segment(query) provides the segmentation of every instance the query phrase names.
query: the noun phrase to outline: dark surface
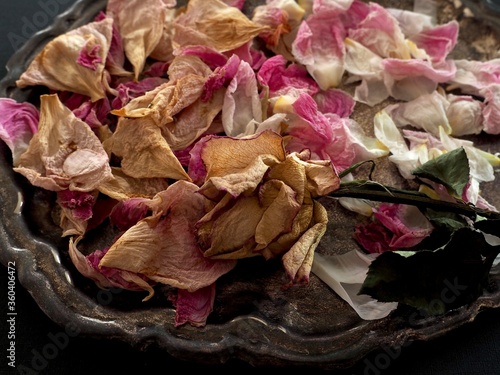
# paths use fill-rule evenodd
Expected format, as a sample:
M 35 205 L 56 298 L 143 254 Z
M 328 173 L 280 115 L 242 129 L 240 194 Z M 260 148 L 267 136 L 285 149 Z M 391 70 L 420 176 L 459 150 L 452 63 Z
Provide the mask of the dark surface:
M 176 365 L 180 364 L 182 370 L 207 370 L 209 366 L 200 366 L 193 363 L 185 363 L 168 357 L 165 353 L 153 348 L 146 351 L 139 351 L 124 343 L 71 335 L 67 341 L 54 351 L 54 338 L 59 336 L 65 330 L 49 320 L 32 299 L 29 293 L 17 281 L 16 286 L 16 358 L 17 370 L 11 370 L 5 363 L 9 343 L 6 319 L 7 307 L 7 269 L 2 266 L 0 270 L 3 274 L 0 278 L 0 316 L 0 345 L 1 351 L 0 374 L 32 373 L 49 374 L 90 374 L 152 372 L 159 368 L 163 372 L 178 370 Z M 500 309 L 480 313 L 475 322 L 467 324 L 437 339 L 427 342 L 409 342 L 403 350 L 383 349 L 370 355 L 353 368 L 340 374 L 500 374 Z M 52 4 L 52 9 L 62 12 L 73 1 L 55 0 L 43 0 L 37 1 L 17 0 L 0 3 L 0 12 L 2 19 L 0 23 L 0 51 L 1 55 L 0 66 L 4 66 L 6 61 L 20 45 L 21 40 L 28 38 L 30 33 L 50 25 L 41 14 L 50 15 L 43 5 Z M 219 371 L 252 370 L 251 366 L 236 362 L 213 368 Z M 7 73 L 2 68 L 0 75 Z M 43 360 L 41 354 L 48 358 Z

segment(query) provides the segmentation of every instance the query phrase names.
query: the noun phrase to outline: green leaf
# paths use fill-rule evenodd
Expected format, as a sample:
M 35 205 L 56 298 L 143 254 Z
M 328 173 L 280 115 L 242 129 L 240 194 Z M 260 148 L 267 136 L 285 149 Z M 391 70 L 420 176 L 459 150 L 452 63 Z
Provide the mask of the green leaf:
M 448 152 L 440 156 L 429 161 L 413 171 L 412 174 L 421 178 L 426 178 L 434 182 L 442 184 L 457 196 L 461 197 L 464 189 L 469 180 L 470 174 L 470 169 L 467 156 L 463 146 L 454 150 Z
M 427 209 L 422 211 L 427 218 L 433 225 L 435 227 L 440 228 L 452 232 L 461 228 L 469 226 L 466 220 L 463 216 L 458 214 L 450 212 L 444 211 L 438 211 L 430 209 Z
M 420 250 L 409 256 L 405 252 L 404 256 L 394 252 L 381 253 L 371 264 L 359 294 L 366 294 L 381 302 L 396 302 L 410 306 L 420 310 L 427 315 L 438 315 L 476 300 L 482 293 L 488 282 L 488 277 L 492 264 L 492 260 L 500 251 L 500 246 L 492 246 L 487 243 L 483 234 L 471 228 L 462 228 L 454 232 L 449 242 L 444 246 L 435 250 Z

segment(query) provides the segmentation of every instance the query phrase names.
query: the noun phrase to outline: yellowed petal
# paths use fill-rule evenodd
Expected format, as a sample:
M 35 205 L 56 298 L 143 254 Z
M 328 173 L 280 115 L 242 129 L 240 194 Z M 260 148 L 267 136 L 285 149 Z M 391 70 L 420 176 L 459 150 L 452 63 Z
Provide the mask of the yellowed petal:
M 69 242 L 69 255 L 73 263 L 79 272 L 84 276 L 93 280 L 99 288 L 123 288 L 124 285 L 113 280 L 100 273 L 93 267 L 85 256 L 78 250 L 77 246 L 83 237 L 80 236 L 75 239 L 72 237 Z M 148 295 L 142 300 L 145 301 L 149 300 L 154 294 L 154 290 L 149 283 L 138 275 L 125 271 L 120 271 L 120 278 L 134 286 L 135 288 L 147 291 Z
M 291 230 L 287 233 L 285 233 L 280 236 L 266 248 L 261 251 L 261 253 L 266 259 L 270 259 L 278 257 L 289 251 L 290 249 L 301 236 L 310 226 L 314 224 L 313 219 L 313 204 L 308 204 L 306 205 L 302 205 L 298 214 L 295 218 Z
M 287 156 L 287 160 L 283 163 L 273 166 L 266 178 L 271 179 L 278 179 L 283 181 L 293 189 L 297 194 L 297 200 L 302 203 L 305 195 L 306 190 L 308 198 L 313 197 L 322 196 L 337 189 L 340 185 L 340 179 L 334 170 L 331 161 L 323 160 L 308 160 L 308 154 L 292 153 Z M 304 203 L 310 204 L 310 200 Z
M 73 214 L 72 210 L 64 206 L 60 206 L 59 225 L 62 230 L 61 237 L 78 236 L 83 236 L 86 232 L 88 225 L 88 220 L 80 220 L 76 218 Z
M 133 118 L 151 117 L 158 126 L 162 127 L 172 122 L 175 116 L 188 107 L 198 102 L 203 91 L 206 80 L 211 71 L 208 67 L 200 58 L 193 56 L 177 56 L 168 69 L 168 73 L 170 80 L 139 97 L 132 100 L 124 107 L 120 109 L 110 112 L 117 116 Z
M 46 45 L 29 66 L 16 83 L 18 87 L 23 88 L 29 86 L 42 85 L 54 90 L 73 92 L 88 96 L 94 101 L 104 98 L 106 94 L 106 84 L 105 63 L 111 42 L 113 21 L 107 18 L 100 21 L 87 24 L 57 37 Z M 101 62 L 97 63 L 94 70 L 77 63 L 82 49 L 92 49 L 94 47 Z
M 328 220 L 328 215 L 326 210 L 321 204 L 314 200 L 314 220 L 315 224 L 310 227 L 291 248 L 287 253 L 283 255 L 282 261 L 285 269 L 293 283 L 307 283 L 309 280 L 309 276 L 314 258 L 314 253 L 321 239 L 326 231 Z
M 151 115 L 157 125 L 161 126 L 172 121 L 173 117 L 183 110 L 185 108 L 196 102 L 202 94 L 204 85 L 206 78 L 196 75 L 188 75 L 175 82 L 173 89 L 167 89 L 167 91 L 158 93 L 150 105 Z
M 106 13 L 114 19 L 116 23 L 123 41 L 125 53 L 128 59 L 131 63 L 134 69 L 135 78 L 138 79 L 141 72 L 143 71 L 147 57 L 154 51 L 163 37 L 164 25 L 167 19 L 167 12 L 169 9 L 163 0 L 129 0 L 126 2 L 119 0 L 109 0 Z
M 56 191 L 67 189 L 88 192 L 95 190 L 102 183 L 112 178 L 108 157 L 100 141 L 88 125 L 77 117 L 66 107 L 60 101 L 58 95 L 41 95 L 39 131 L 33 138 L 26 152 L 21 156 L 18 166 L 14 170 L 28 178 L 33 185 Z
M 291 155 L 287 155 L 286 161 L 272 167 L 266 177 L 268 180 L 274 179 L 283 181 L 287 185 L 291 187 L 296 194 L 296 200 L 301 203 L 303 203 L 305 190 L 307 183 L 307 179 L 304 166 L 300 163 L 299 163 L 297 158 Z
M 172 96 L 175 89 L 171 82 L 167 82 L 158 86 L 152 90 L 147 92 L 139 97 L 132 99 L 125 107 L 111 111 L 111 113 L 117 116 L 123 117 L 134 118 L 140 118 L 145 117 L 149 115 L 153 112 L 151 109 L 152 104 L 156 97 L 160 95 L 162 97 L 168 97 Z M 165 121 L 172 121 L 170 119 Z
M 159 178 L 145 178 L 137 179 L 127 175 L 120 168 L 112 167 L 112 173 L 114 178 L 104 183 L 99 186 L 99 191 L 104 194 L 116 200 L 120 201 L 135 197 L 152 198 L 160 192 L 168 188 L 168 183 L 165 179 Z
M 192 144 L 211 128 L 216 117 L 222 109 L 224 97 L 224 90 L 219 90 L 214 93 L 209 101 L 205 102 L 199 100 L 183 110 L 179 115 L 175 117 L 174 121 L 164 125 L 161 132 L 174 152 L 175 151 L 184 149 Z
M 254 38 L 260 33 L 269 29 L 269 27 L 256 24 L 246 17 L 241 11 L 234 7 L 229 6 L 223 2 L 218 0 L 190 0 L 186 12 L 178 16 L 173 24 L 175 31 L 173 42 L 175 48 L 180 48 L 189 45 L 203 45 L 211 47 L 221 52 L 232 50 L 238 48 Z
M 129 176 L 136 178 L 169 178 L 177 180 L 190 180 L 188 175 L 162 135 L 160 130 L 151 119 L 147 118 L 134 119 L 120 118 L 116 131 L 104 144 L 108 152 L 122 158 L 121 165 L 123 172 Z
M 280 235 L 291 231 L 293 222 L 301 208 L 301 204 L 297 202 L 295 192 L 281 181 L 277 180 L 271 180 L 263 185 L 259 191 L 259 197 L 260 203 L 265 210 L 255 230 L 255 240 L 257 244 L 256 250 L 263 249 Z
M 259 255 L 253 252 L 255 230 L 261 219 L 264 209 L 259 203 L 258 198 L 254 196 L 248 197 L 242 197 L 235 199 L 227 194 L 212 211 L 200 220 L 197 225 L 197 234 L 205 256 L 215 259 L 237 259 Z
M 224 137 L 210 139 L 205 145 L 202 151 L 202 158 L 207 171 L 206 182 L 201 188 L 201 192 L 207 196 L 217 196 L 220 191 L 228 192 L 235 197 L 246 191 L 252 191 L 261 181 L 270 166 L 283 162 L 286 158 L 282 137 L 271 131 L 265 131 L 251 138 L 239 139 Z
M 172 40 L 174 28 L 173 30 L 172 22 L 178 14 L 181 8 L 174 8 L 166 11 L 165 18 L 163 25 L 163 31 L 160 39 L 154 50 L 150 53 L 149 57 L 155 60 L 160 61 L 168 62 L 174 60 Z

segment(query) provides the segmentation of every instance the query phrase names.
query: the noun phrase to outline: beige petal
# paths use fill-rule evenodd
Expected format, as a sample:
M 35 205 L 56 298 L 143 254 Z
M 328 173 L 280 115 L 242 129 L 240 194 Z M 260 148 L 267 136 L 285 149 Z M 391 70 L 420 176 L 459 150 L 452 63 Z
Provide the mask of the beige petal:
M 171 82 L 167 82 L 162 84 L 140 96 L 131 100 L 125 107 L 111 111 L 111 113 L 117 116 L 123 117 L 134 118 L 140 118 L 145 117 L 149 115 L 153 112 L 151 109 L 152 104 L 156 97 L 159 96 L 166 98 L 173 96 L 174 91 L 175 87 Z M 171 121 L 171 118 L 165 121 Z
M 197 225 L 199 242 L 204 250 L 204 256 L 216 259 L 237 259 L 259 255 L 253 251 L 254 247 L 254 237 L 256 228 L 264 212 L 264 208 L 259 203 L 257 196 L 245 197 L 234 199 L 228 193 L 223 200 L 208 214 L 199 221 Z
M 145 178 L 137 179 L 124 174 L 121 168 L 113 167 L 112 172 L 114 178 L 104 183 L 99 186 L 99 191 L 104 194 L 116 200 L 121 201 L 131 198 L 137 197 L 148 198 L 152 198 L 160 192 L 168 188 L 169 185 L 167 180 L 160 178 Z
M 209 101 L 205 102 L 199 100 L 183 110 L 179 115 L 175 117 L 174 121 L 163 126 L 162 133 L 173 151 L 181 150 L 191 145 L 211 128 L 217 115 L 221 112 L 224 98 L 224 89 L 215 92 Z
M 238 48 L 254 38 L 260 33 L 270 28 L 267 26 L 259 25 L 253 22 L 249 19 L 240 11 L 237 8 L 229 6 L 223 2 L 218 0 L 190 0 L 186 12 L 178 16 L 173 23 L 175 33 L 173 39 L 174 48 L 180 48 L 187 45 L 203 45 L 211 47 L 221 52 L 232 50 Z
M 285 233 L 280 236 L 266 248 L 261 251 L 262 255 L 267 259 L 270 259 L 278 257 L 288 252 L 295 243 L 301 237 L 304 232 L 314 224 L 313 220 L 314 216 L 313 205 L 309 204 L 307 205 L 302 205 L 298 214 L 295 218 L 291 230 L 287 233 Z
M 296 200 L 301 203 L 303 203 L 305 189 L 307 185 L 307 179 L 304 166 L 294 157 L 290 155 L 287 155 L 286 161 L 280 164 L 274 165 L 266 176 L 266 179 L 273 180 L 271 179 L 283 181 L 286 185 L 291 187 L 294 192 L 296 192 Z
M 176 56 L 169 66 L 167 73 L 170 80 L 174 83 L 183 78 L 187 76 L 192 75 L 208 78 L 213 73 L 209 66 L 204 62 L 199 57 L 190 55 L 180 55 Z
M 170 80 L 164 84 L 159 86 L 140 97 L 134 99 L 123 108 L 111 112 L 115 115 L 132 118 L 139 118 L 149 116 L 153 119 L 158 126 L 163 126 L 173 121 L 175 116 L 183 110 L 198 101 L 203 91 L 206 80 L 208 76 L 211 72 L 207 65 L 201 61 L 198 57 L 192 56 L 178 56 L 171 64 L 168 72 Z
M 79 219 L 74 217 L 72 210 L 62 206 L 60 206 L 60 216 L 59 225 L 62 230 L 61 237 L 76 236 L 82 236 L 86 233 L 88 225 L 88 221 Z
M 14 169 L 28 178 L 33 185 L 56 191 L 67 189 L 89 192 L 97 189 L 100 184 L 112 178 L 111 170 L 108 157 L 100 141 L 88 125 L 77 117 L 59 101 L 58 95 L 41 95 L 39 131 L 33 138 L 27 150 L 20 158 L 19 167 Z
M 125 2 L 118 0 L 109 0 L 107 7 L 107 12 L 115 21 L 123 41 L 124 48 L 126 56 L 133 66 L 135 78 L 138 79 L 144 68 L 147 57 L 156 49 L 163 36 L 164 26 L 170 6 L 167 6 L 163 0 L 129 0 Z
M 208 197 L 217 196 L 219 191 L 228 192 L 235 196 L 247 191 L 253 191 L 262 180 L 264 175 L 270 167 L 286 160 L 282 137 L 271 131 L 265 131 L 251 138 L 240 139 L 224 137 L 213 138 L 206 143 L 202 151 L 202 158 L 207 171 L 206 182 L 201 188 L 201 192 Z
M 310 227 L 291 248 L 287 253 L 283 255 L 282 261 L 285 269 L 293 283 L 307 283 L 309 280 L 309 276 L 314 258 L 314 253 L 321 239 L 326 231 L 328 220 L 328 215 L 326 210 L 321 204 L 314 200 L 314 220 L 315 224 Z
M 309 191 L 313 197 L 323 196 L 337 189 L 340 185 L 340 179 L 334 170 L 331 161 L 323 160 L 307 160 L 307 154 L 303 155 L 296 153 L 291 153 L 287 158 L 286 162 L 275 166 L 271 170 L 268 177 L 282 180 L 288 185 L 292 187 L 299 195 L 298 200 L 301 201 L 305 190 Z
M 146 275 L 152 280 L 190 291 L 194 291 L 212 284 L 221 276 L 233 269 L 236 264 L 234 261 L 224 261 L 208 259 L 204 257 L 198 245 L 194 232 L 194 226 L 204 213 L 204 202 L 205 198 L 197 193 L 198 186 L 185 181 L 178 181 L 170 186 L 165 192 L 160 193 L 159 199 L 162 203 L 162 210 L 155 215 L 142 220 L 123 234 L 110 248 L 100 262 L 100 266 L 112 267 Z
M 168 90 L 165 95 L 164 92 L 160 92 L 154 99 L 150 105 L 151 115 L 157 125 L 161 126 L 172 121 L 174 116 L 180 112 L 185 108 L 196 102 L 202 94 L 205 81 L 205 78 L 197 75 L 188 75 L 177 81 L 176 82 L 173 90 Z
M 117 128 L 112 137 L 105 141 L 104 145 L 108 152 L 122 158 L 121 165 L 123 172 L 129 176 L 139 179 L 144 178 L 169 178 L 177 180 L 191 180 L 186 172 L 162 135 L 159 127 L 149 118 L 134 119 L 120 118 Z
M 166 11 L 165 18 L 163 25 L 163 31 L 160 39 L 154 50 L 150 53 L 149 57 L 155 60 L 160 61 L 166 62 L 174 60 L 172 40 L 173 36 L 173 28 L 172 23 L 179 11 L 178 7 L 176 9 L 171 9 Z
M 59 36 L 47 44 L 41 52 L 35 58 L 28 68 L 20 77 L 16 83 L 18 87 L 23 88 L 29 86 L 42 85 L 54 90 L 73 92 L 88 96 L 94 101 L 104 98 L 106 94 L 106 86 L 105 63 L 112 37 L 113 20 L 106 18 L 101 21 L 90 23 Z M 95 71 L 80 65 L 76 62 L 83 48 L 90 48 L 98 45 L 98 54 L 102 61 L 97 65 Z
M 280 235 L 291 231 L 294 220 L 300 211 L 301 205 L 296 199 L 296 193 L 288 186 L 281 181 L 277 180 L 271 180 L 263 185 L 259 191 L 259 199 L 262 206 L 265 210 L 255 230 L 255 240 L 257 244 L 256 251 L 266 247 Z
M 122 288 L 122 285 L 109 279 L 94 269 L 85 256 L 78 250 L 77 246 L 79 242 L 83 237 L 80 236 L 75 239 L 72 237 L 69 242 L 69 255 L 77 270 L 84 276 L 93 280 L 97 286 L 104 289 L 109 288 Z M 154 294 L 154 290 L 150 284 L 139 276 L 125 271 L 120 272 L 120 277 L 131 284 L 133 284 L 139 289 L 147 291 L 148 295 L 142 300 L 145 301 L 151 298 Z

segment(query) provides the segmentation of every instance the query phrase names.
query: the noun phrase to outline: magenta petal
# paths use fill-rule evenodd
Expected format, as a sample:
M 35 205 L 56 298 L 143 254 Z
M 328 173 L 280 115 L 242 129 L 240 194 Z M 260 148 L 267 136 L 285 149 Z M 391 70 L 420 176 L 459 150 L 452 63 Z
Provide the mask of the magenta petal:
M 101 49 L 101 45 L 95 45 L 91 47 L 87 45 L 81 50 L 79 57 L 77 58 L 77 63 L 82 66 L 91 70 L 96 71 L 99 64 L 103 62 L 101 57 L 99 56 L 99 52 Z
M 147 216 L 149 207 L 144 203 L 149 200 L 142 198 L 132 198 L 125 201 L 120 202 L 115 206 L 113 208 L 110 214 L 110 222 L 122 231 L 125 231 L 134 225 L 140 220 Z
M 62 206 L 71 210 L 76 218 L 83 221 L 89 220 L 92 216 L 93 212 L 92 209 L 96 201 L 95 196 L 89 193 L 85 192 L 73 191 L 68 190 L 64 190 L 57 193 L 58 203 Z
M 0 98 L 0 139 L 5 142 L 12 152 L 14 165 L 17 165 L 20 156 L 26 150 L 31 139 L 38 130 L 39 112 L 35 106 L 28 102 L 18 103 L 14 100 L 9 98 Z
M 180 326 L 188 323 L 193 326 L 198 327 L 202 327 L 206 325 L 207 318 L 213 309 L 216 291 L 215 283 L 192 292 L 182 289 L 178 289 L 178 292 L 174 302 L 176 309 L 175 325 Z

